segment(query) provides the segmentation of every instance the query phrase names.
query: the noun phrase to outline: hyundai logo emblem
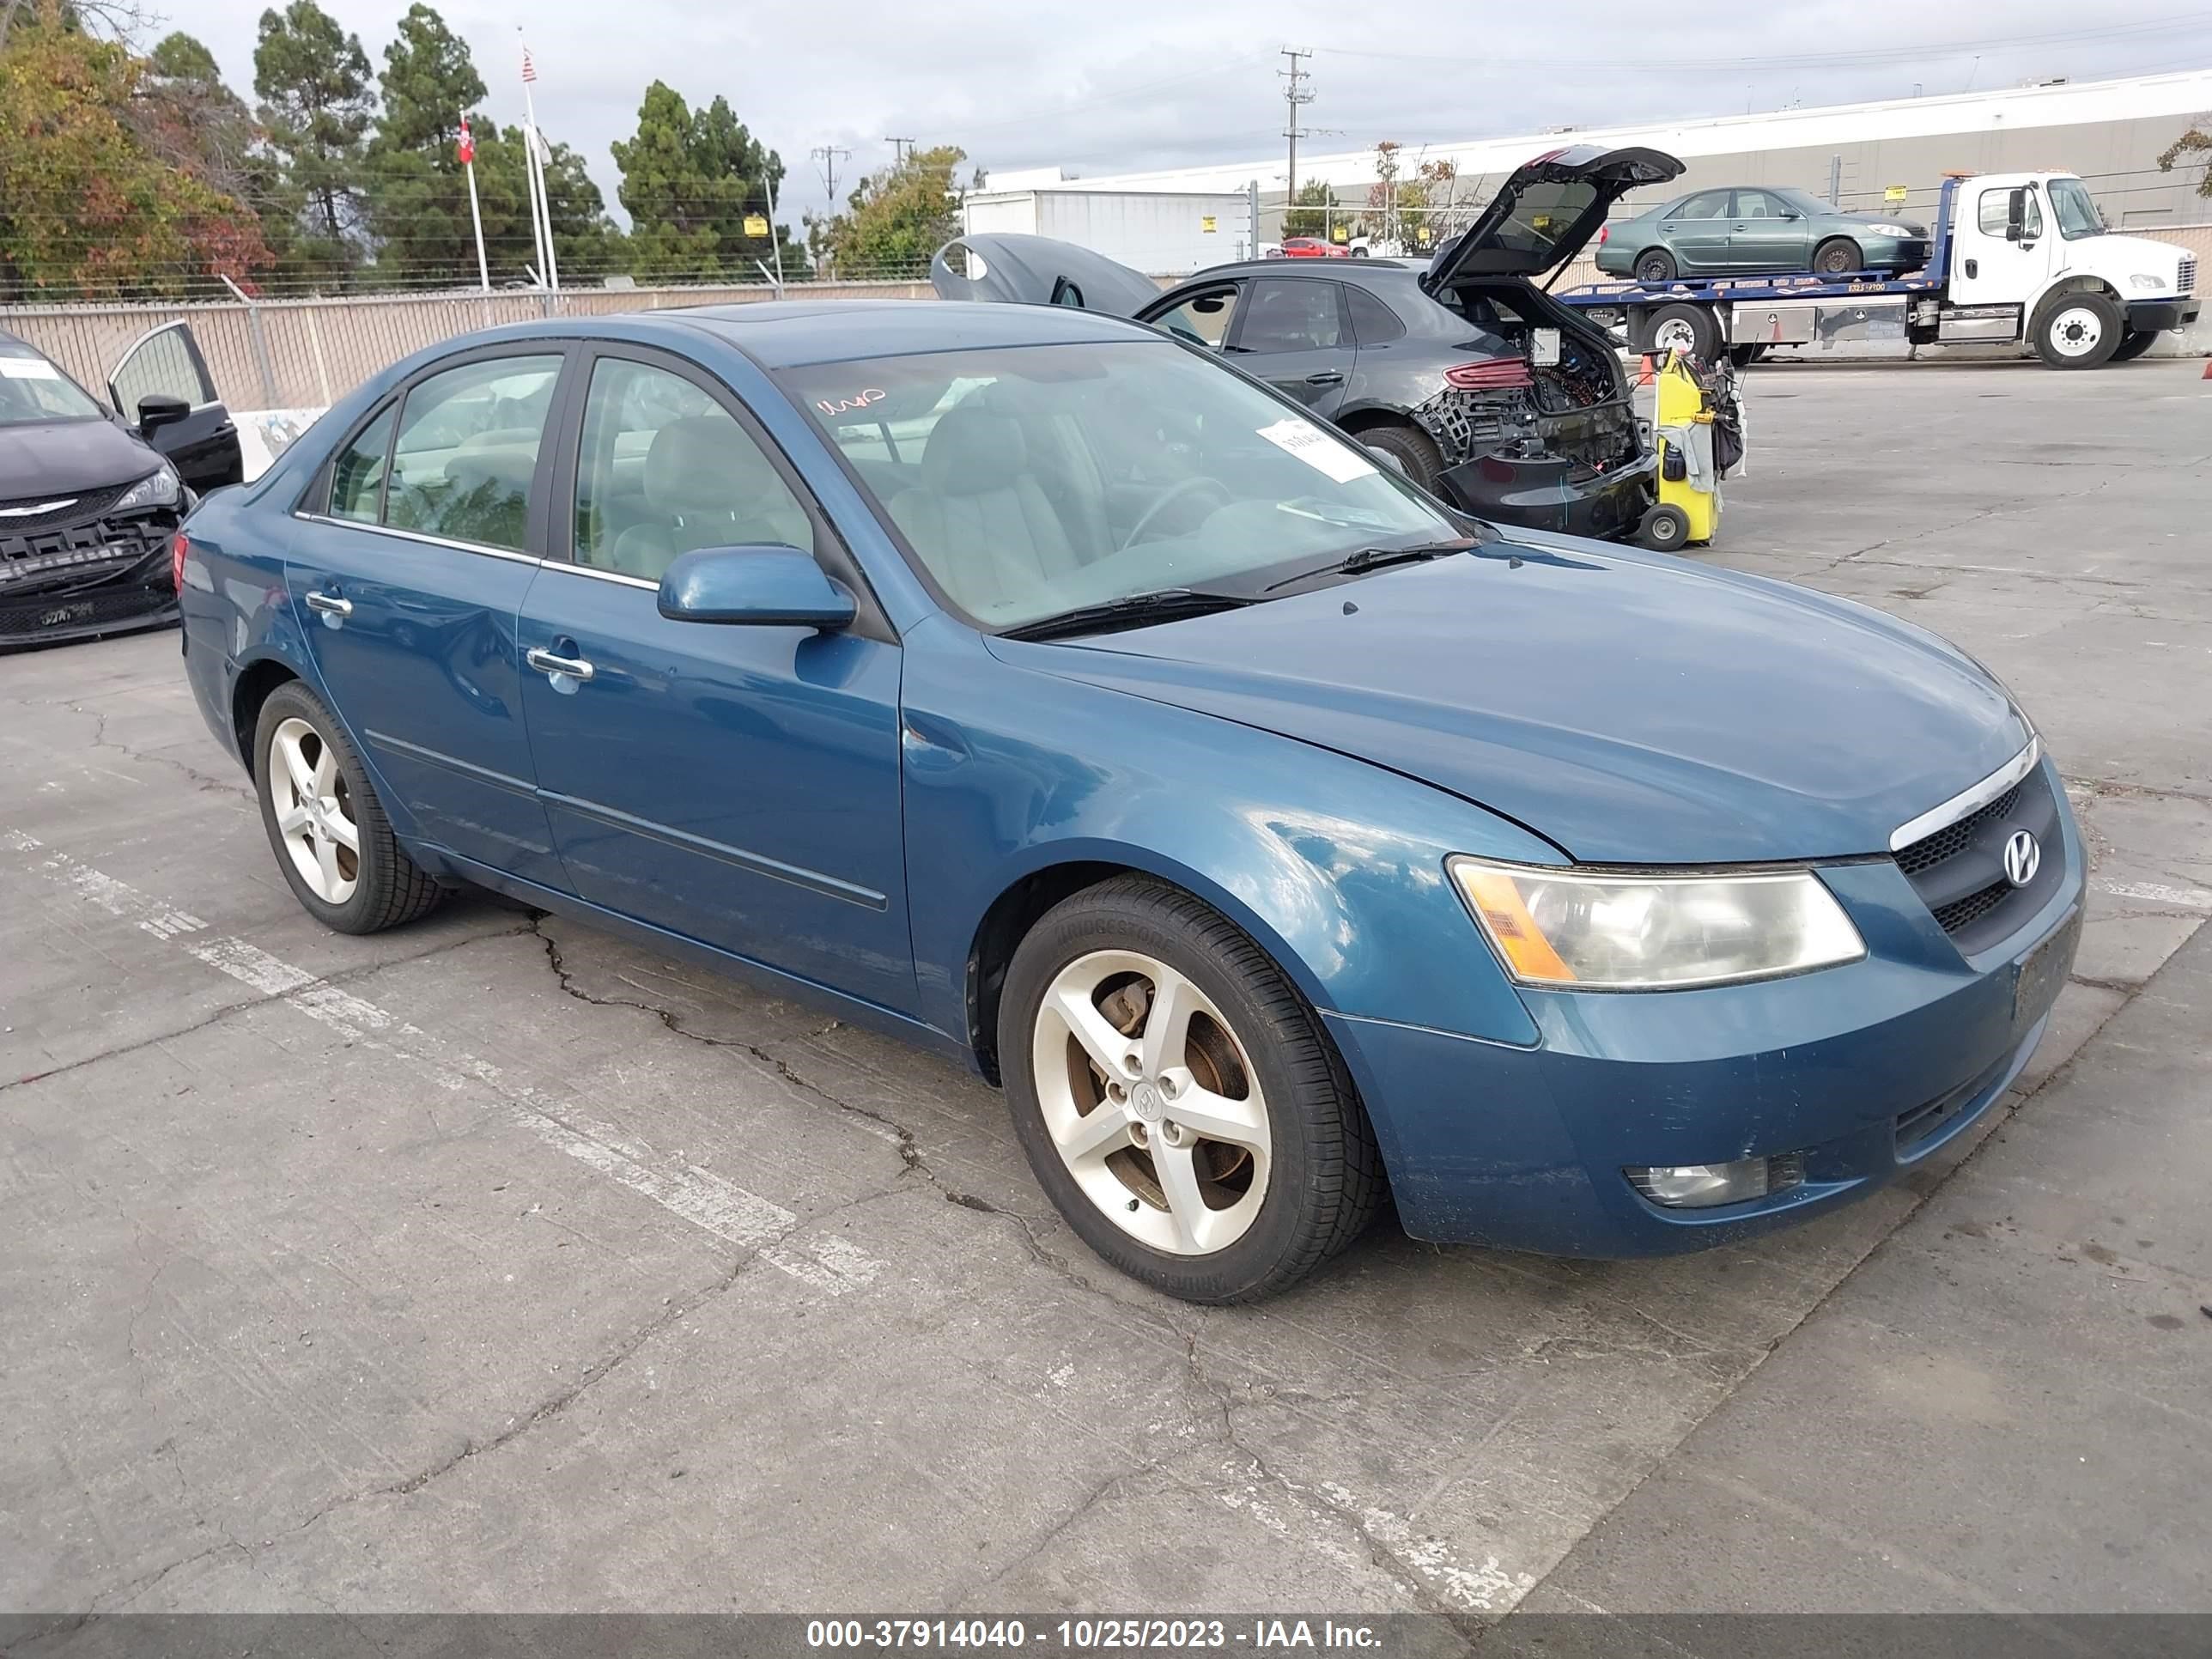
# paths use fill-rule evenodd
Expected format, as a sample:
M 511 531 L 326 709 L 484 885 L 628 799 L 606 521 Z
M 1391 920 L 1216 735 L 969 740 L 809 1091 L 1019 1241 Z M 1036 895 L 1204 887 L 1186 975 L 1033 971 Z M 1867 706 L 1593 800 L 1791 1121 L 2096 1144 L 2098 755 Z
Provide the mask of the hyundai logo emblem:
M 2008 880 L 2016 888 L 2026 886 L 2033 878 L 2039 866 L 2040 851 L 2036 837 L 2026 830 L 2014 832 L 2006 842 L 2003 853 L 2003 866 Z

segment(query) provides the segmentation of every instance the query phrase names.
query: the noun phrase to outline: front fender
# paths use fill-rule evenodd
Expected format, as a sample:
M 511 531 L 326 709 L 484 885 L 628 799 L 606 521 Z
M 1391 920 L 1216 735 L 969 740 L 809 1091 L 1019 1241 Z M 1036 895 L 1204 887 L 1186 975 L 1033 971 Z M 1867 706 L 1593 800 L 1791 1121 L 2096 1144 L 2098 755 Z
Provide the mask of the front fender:
M 1455 851 L 1534 862 L 1559 862 L 1558 849 L 1517 826 L 1430 787 L 1343 755 L 1133 695 L 1063 678 L 1044 666 L 1069 645 L 994 645 L 939 617 L 907 638 L 902 754 L 911 921 L 923 1018 L 952 1034 L 968 1030 L 967 963 L 993 902 L 1021 880 L 1059 864 L 1103 863 L 1147 872 L 1196 894 L 1246 929 L 1318 1009 L 1522 1044 L 1535 1042 L 1535 1026 L 1449 883 L 1443 860 Z

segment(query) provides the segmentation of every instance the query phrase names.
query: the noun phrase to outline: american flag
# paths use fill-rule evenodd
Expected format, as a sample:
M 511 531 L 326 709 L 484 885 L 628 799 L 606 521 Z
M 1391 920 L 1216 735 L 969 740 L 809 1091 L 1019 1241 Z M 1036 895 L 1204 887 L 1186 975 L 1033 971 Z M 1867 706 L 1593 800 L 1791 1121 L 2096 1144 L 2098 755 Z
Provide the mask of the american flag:
M 525 83 L 534 83 L 538 78 L 532 57 L 526 43 L 522 49 L 522 79 Z

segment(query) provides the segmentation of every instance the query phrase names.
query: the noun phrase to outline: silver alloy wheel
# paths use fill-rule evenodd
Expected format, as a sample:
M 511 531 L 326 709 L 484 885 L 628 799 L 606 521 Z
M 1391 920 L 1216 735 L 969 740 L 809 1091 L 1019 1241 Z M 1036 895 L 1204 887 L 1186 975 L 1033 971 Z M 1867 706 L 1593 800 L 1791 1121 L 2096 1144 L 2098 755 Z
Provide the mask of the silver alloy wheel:
M 2069 358 L 2086 356 L 2096 349 L 2103 336 L 2103 322 L 2097 311 L 2088 307 L 2076 305 L 2057 312 L 2048 326 L 2047 334 L 2053 350 Z
M 351 899 L 359 880 L 359 830 L 351 813 L 349 789 L 331 749 L 308 721 L 296 717 L 284 720 L 271 734 L 266 773 L 280 837 L 296 872 L 314 895 L 332 906 Z
M 1045 1128 L 1069 1171 L 1091 1202 L 1125 1232 L 1152 1249 L 1182 1255 L 1206 1255 L 1231 1245 L 1249 1229 L 1264 1203 L 1272 1158 L 1269 1115 L 1255 1069 L 1224 1014 L 1190 979 L 1163 962 L 1137 951 L 1109 951 L 1087 953 L 1060 970 L 1042 1000 L 1033 1030 L 1032 1066 Z
M 1674 317 L 1659 324 L 1652 336 L 1654 347 L 1660 352 L 1678 349 L 1686 354 L 1694 354 L 1698 343 L 1696 330 L 1688 320 Z

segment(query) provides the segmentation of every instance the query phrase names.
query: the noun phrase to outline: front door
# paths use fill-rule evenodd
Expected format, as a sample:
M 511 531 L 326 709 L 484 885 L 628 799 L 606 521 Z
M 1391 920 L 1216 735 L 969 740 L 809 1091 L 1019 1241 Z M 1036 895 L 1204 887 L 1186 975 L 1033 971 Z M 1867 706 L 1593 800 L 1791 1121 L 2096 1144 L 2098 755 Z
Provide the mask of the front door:
M 515 631 L 520 603 L 534 576 L 548 486 L 538 478 L 542 440 L 564 357 L 538 342 L 420 378 L 366 420 L 332 460 L 295 524 L 286 570 L 290 600 L 317 671 L 388 797 L 414 819 L 422 837 L 469 859 L 557 888 L 562 877 L 532 775 Z
M 2021 304 L 2042 287 L 2051 267 L 2052 236 L 2048 233 L 2041 191 L 2033 185 L 2010 185 L 1972 179 L 1960 185 L 1954 217 L 1950 300 L 1957 306 Z M 2012 198 L 2017 193 L 2022 200 L 2018 239 L 2008 236 Z
M 1232 361 L 1326 419 L 1341 404 L 1355 360 L 1351 331 L 1346 321 L 1340 282 L 1319 276 L 1259 277 L 1240 308 L 1228 346 Z
M 130 347 L 112 371 L 108 384 L 111 400 L 118 415 L 135 426 L 140 422 L 140 401 L 149 396 L 180 398 L 190 408 L 187 416 L 143 434 L 150 447 L 170 461 L 185 484 L 199 495 L 243 481 L 242 450 L 236 427 L 225 404 L 218 398 L 213 380 L 189 325 L 179 321 L 149 331 Z
M 611 910 L 902 1012 L 914 1007 L 900 794 L 899 647 L 863 603 L 861 620 L 845 632 L 668 620 L 657 609 L 659 578 L 682 552 L 720 545 L 786 544 L 810 550 L 842 576 L 830 536 L 796 477 L 724 387 L 678 359 L 608 346 L 593 361 L 558 483 L 562 537 L 523 607 L 522 647 L 540 665 L 526 675 L 524 697 L 536 772 L 573 891 Z
M 1763 190 L 1739 189 L 1734 192 L 1734 211 L 1729 240 L 1729 264 L 1733 269 L 1744 271 L 1791 273 L 1810 270 L 1810 222 L 1778 198 Z

